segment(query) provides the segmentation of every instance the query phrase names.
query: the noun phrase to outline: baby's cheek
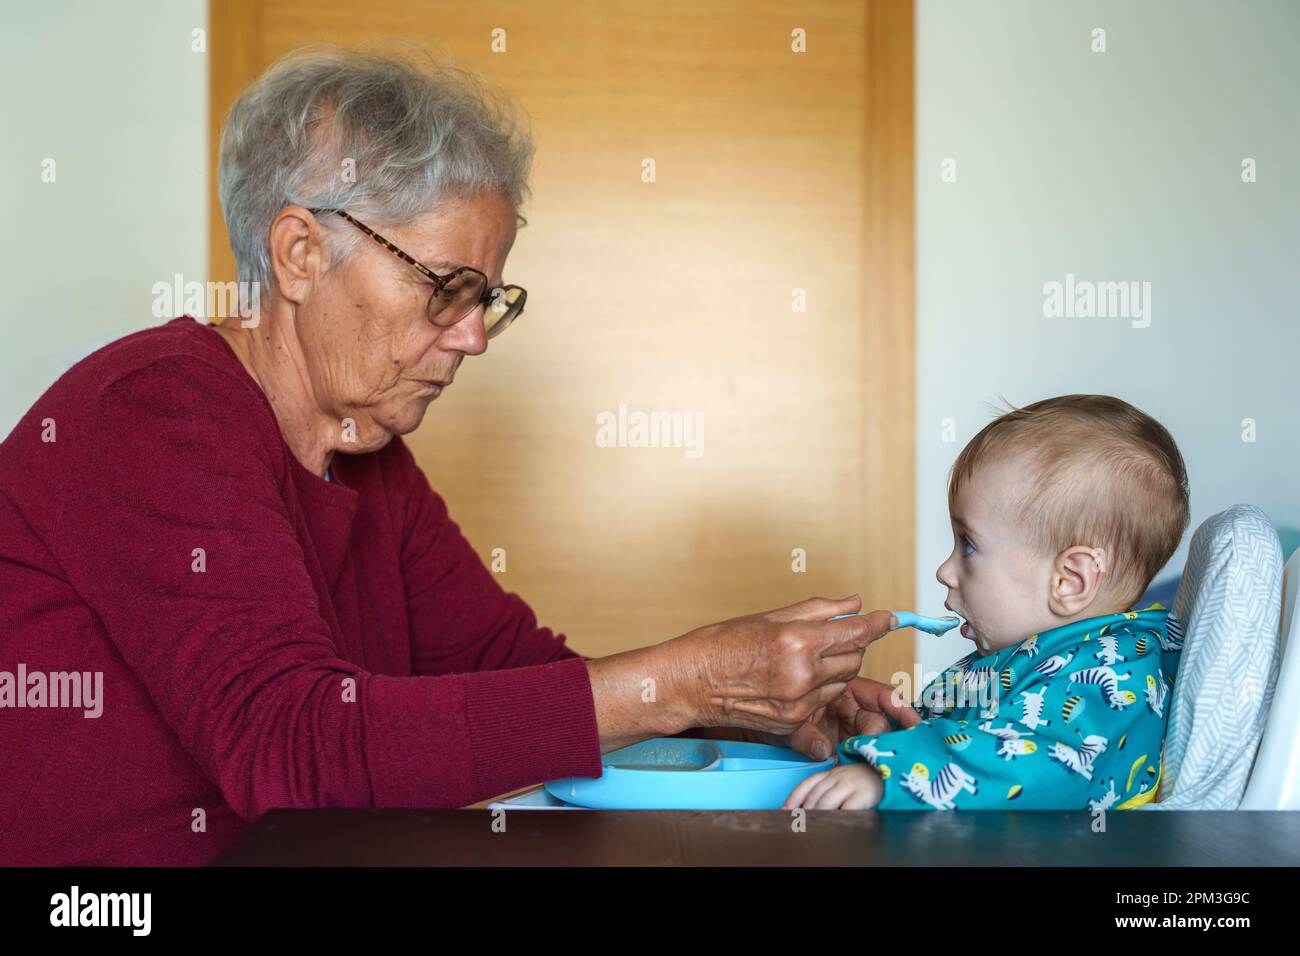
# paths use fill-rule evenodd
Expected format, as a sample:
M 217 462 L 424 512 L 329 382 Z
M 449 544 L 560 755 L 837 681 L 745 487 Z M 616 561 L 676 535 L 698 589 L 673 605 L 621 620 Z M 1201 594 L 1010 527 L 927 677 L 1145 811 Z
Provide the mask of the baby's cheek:
M 1015 615 L 1024 605 L 1015 590 L 1002 582 L 985 580 L 977 583 L 972 581 L 975 593 L 967 605 L 970 624 L 982 642 L 996 644 L 1009 639 L 1010 632 L 1015 630 Z

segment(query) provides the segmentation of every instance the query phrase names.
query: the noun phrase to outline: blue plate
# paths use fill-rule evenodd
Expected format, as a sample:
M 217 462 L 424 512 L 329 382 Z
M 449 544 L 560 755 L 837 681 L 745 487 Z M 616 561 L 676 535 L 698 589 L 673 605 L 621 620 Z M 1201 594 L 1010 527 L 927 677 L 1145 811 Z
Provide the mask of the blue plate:
M 676 738 L 656 738 L 603 755 L 604 768 L 601 778 L 565 778 L 545 783 L 546 792 L 565 803 L 593 809 L 660 809 L 743 810 L 779 809 L 795 786 L 809 775 L 834 767 L 834 757 L 819 762 L 790 749 L 754 743 Z

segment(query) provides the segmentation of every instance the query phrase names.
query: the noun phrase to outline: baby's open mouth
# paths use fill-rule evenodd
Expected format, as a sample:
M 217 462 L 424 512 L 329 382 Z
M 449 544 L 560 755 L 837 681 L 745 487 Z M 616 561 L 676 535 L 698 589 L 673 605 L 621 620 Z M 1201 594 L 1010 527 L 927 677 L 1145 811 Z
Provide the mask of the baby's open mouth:
M 954 609 L 945 601 L 944 607 L 952 613 L 962 619 L 959 629 L 959 633 L 964 637 L 968 638 L 972 638 L 974 634 L 965 615 Z

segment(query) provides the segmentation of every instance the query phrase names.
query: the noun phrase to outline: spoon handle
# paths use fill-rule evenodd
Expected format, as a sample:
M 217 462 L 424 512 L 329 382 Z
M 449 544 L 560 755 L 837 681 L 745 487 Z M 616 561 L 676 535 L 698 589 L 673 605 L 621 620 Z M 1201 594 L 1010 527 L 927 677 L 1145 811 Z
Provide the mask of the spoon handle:
M 894 611 L 894 615 L 899 621 L 898 626 L 892 630 L 910 627 L 936 635 L 940 635 L 960 624 L 960 618 L 953 616 L 938 618 L 927 617 L 914 612 L 902 611 Z M 861 616 L 860 613 L 839 615 L 828 620 L 836 620 L 853 616 Z

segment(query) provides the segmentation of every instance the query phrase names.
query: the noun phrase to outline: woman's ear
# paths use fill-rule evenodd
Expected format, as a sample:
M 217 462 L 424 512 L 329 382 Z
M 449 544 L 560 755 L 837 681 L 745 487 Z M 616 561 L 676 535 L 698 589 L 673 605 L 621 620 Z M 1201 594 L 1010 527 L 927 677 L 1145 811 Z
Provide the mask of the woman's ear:
M 1080 546 L 1073 546 L 1060 553 L 1054 561 L 1049 604 L 1053 612 L 1064 617 L 1071 617 L 1086 609 L 1095 599 L 1102 588 L 1105 569 L 1105 553 L 1103 549 Z
M 316 228 L 314 236 L 315 218 L 305 208 L 298 206 L 287 206 L 276 215 L 271 224 L 268 236 L 268 251 L 277 297 L 300 305 L 305 298 L 312 282 L 324 263 L 324 256 L 319 240 L 320 230 Z

